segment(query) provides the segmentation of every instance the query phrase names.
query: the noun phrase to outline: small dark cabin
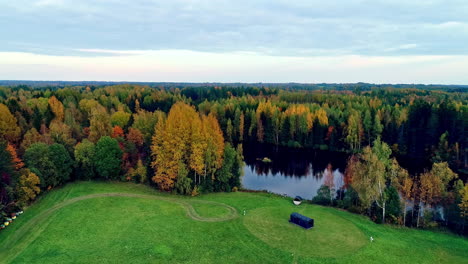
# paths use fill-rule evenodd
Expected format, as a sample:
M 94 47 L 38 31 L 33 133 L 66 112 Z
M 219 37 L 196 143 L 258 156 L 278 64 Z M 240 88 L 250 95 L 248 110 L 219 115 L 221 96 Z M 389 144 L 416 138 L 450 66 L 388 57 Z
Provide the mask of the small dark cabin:
M 314 220 L 310 218 L 295 212 L 290 215 L 290 219 L 289 222 L 296 224 L 306 229 L 309 229 L 313 227 L 314 225 Z

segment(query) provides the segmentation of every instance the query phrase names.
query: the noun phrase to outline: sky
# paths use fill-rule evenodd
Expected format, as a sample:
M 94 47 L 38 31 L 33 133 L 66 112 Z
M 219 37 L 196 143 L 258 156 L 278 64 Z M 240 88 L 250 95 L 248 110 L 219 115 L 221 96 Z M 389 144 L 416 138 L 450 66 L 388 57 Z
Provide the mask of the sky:
M 468 0 L 293 0 L 235 0 L 174 0 L 162 1 L 140 0 L 0 0 L 0 80 L 65 80 L 187 82 L 266 82 L 339 83 L 359 82 L 382 83 L 468 84 Z

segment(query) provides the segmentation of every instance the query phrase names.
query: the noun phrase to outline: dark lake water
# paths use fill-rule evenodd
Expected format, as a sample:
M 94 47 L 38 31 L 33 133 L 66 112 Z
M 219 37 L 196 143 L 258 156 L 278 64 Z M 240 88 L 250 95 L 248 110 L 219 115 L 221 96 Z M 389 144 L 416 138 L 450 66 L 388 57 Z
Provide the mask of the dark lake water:
M 277 148 L 273 146 L 265 145 L 254 145 L 248 146 L 244 144 L 244 157 L 245 163 L 242 184 L 244 188 L 254 190 L 266 190 L 274 193 L 287 195 L 293 197 L 298 195 L 306 199 L 311 199 L 317 194 L 317 190 L 324 184 L 327 173 L 334 183 L 336 190 L 344 184 L 343 179 L 343 173 L 346 165 L 347 155 L 342 153 L 287 148 L 281 147 Z M 267 157 L 273 161 L 269 163 L 260 160 Z

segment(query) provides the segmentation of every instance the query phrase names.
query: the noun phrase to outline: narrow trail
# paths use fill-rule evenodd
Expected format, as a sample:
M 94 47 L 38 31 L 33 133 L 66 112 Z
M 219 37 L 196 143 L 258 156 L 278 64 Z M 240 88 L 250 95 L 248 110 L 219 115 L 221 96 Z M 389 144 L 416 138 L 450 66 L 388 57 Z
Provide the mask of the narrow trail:
M 127 197 L 140 198 L 165 201 L 175 203 L 180 205 L 185 209 L 187 217 L 188 217 L 196 221 L 209 222 L 218 222 L 231 220 L 237 218 L 238 214 L 237 210 L 233 207 L 225 204 L 212 201 L 200 200 L 189 201 L 178 198 L 173 198 L 150 195 L 126 193 L 100 193 L 98 194 L 94 194 L 82 196 L 66 200 L 57 204 L 42 212 L 28 221 L 11 235 L 7 240 L 0 243 L 0 263 L 7 263 L 12 260 L 24 250 L 31 242 L 35 240 L 51 221 L 53 216 L 53 213 L 62 208 L 69 205 L 84 200 L 105 197 Z M 198 214 L 190 202 L 202 204 L 208 204 L 220 206 L 226 208 L 228 211 L 227 215 L 220 217 L 203 217 Z M 41 225 L 39 228 L 39 232 L 30 232 L 39 225 Z

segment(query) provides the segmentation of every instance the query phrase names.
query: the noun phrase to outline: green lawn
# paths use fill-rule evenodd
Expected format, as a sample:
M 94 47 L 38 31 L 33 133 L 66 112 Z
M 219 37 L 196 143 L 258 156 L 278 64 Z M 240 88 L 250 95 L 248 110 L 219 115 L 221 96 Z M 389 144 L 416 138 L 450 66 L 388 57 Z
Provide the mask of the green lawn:
M 0 232 L 0 263 L 7 263 L 228 263 L 424 263 L 468 263 L 468 240 L 454 235 L 374 224 L 365 217 L 330 208 L 304 204 L 298 207 L 293 205 L 290 199 L 267 194 L 239 193 L 218 193 L 192 198 L 159 193 L 146 186 L 126 183 L 80 182 L 73 183 L 44 195 L 8 228 Z M 295 211 L 302 213 L 315 219 L 315 227 L 308 231 L 287 222 L 289 214 Z M 372 244 L 368 239 L 371 235 L 376 239 Z

